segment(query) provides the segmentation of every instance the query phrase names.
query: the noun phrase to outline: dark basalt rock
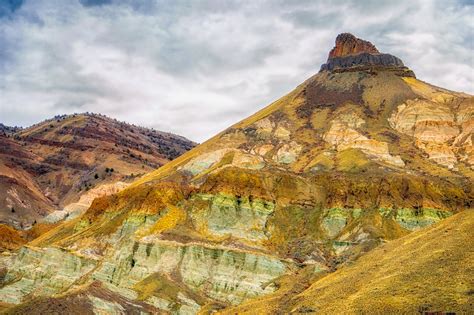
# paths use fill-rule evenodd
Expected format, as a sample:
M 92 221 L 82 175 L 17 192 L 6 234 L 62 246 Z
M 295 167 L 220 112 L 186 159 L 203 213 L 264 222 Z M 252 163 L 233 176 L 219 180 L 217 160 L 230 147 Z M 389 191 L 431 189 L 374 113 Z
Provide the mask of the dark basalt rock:
M 321 66 L 321 70 L 326 70 L 331 71 L 338 68 L 346 68 L 359 66 L 364 65 L 366 66 L 371 65 L 379 66 L 398 67 L 404 67 L 403 62 L 398 58 L 392 55 L 388 54 L 377 54 L 364 53 L 360 54 L 343 57 L 330 58 L 327 63 Z

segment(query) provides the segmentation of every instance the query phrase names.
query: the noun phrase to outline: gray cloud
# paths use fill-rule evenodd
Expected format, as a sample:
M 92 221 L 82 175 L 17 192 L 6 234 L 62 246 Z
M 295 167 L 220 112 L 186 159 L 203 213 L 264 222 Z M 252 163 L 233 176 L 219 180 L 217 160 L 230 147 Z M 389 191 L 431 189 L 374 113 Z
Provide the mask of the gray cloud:
M 473 6 L 464 1 L 335 1 L 330 4 L 326 1 L 171 1 L 125 0 L 121 1 L 87 0 L 27 0 L 0 19 L 0 122 L 13 125 L 28 125 L 57 114 L 88 111 L 98 112 L 126 121 L 177 133 L 200 142 L 254 112 L 288 92 L 319 69 L 333 45 L 335 36 L 341 32 L 351 32 L 374 43 L 381 50 L 398 56 L 415 71 L 420 79 L 451 89 L 473 93 Z
M 96 6 L 110 4 L 112 3 L 112 0 L 79 0 L 79 1 L 82 5 L 87 7 L 88 6 Z

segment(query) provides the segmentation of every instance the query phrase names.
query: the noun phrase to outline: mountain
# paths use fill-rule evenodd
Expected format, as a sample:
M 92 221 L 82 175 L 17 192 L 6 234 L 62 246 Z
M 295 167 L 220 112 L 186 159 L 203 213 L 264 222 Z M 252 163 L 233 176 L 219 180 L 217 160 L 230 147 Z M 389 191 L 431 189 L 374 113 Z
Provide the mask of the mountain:
M 105 187 L 112 185 L 117 187 L 116 191 L 135 178 L 157 168 L 192 148 L 195 144 L 184 137 L 127 124 L 101 115 L 91 114 L 75 114 L 55 117 L 25 129 L 6 127 L 0 137 L 0 222 L 10 225 L 18 229 L 24 229 L 57 210 L 56 217 L 70 213 L 62 209 L 73 211 L 78 209 L 76 203 L 82 195 L 100 191 L 99 195 L 114 189 Z M 84 206 L 89 207 L 90 202 Z
M 350 34 L 341 34 L 322 69 L 287 95 L 160 168 L 142 177 L 117 194 L 96 198 L 84 214 L 58 226 L 3 259 L 4 273 L 0 299 L 8 307 L 19 304 L 18 313 L 31 311 L 27 299 L 44 312 L 132 312 L 206 313 L 226 310 L 259 297 L 276 295 L 289 301 L 319 279 L 327 279 L 369 255 L 373 249 L 385 243 L 389 244 L 472 207 L 474 198 L 473 181 L 473 154 L 474 98 L 466 94 L 449 91 L 418 80 L 413 72 L 397 57 L 379 52 L 375 46 Z M 418 284 L 404 279 L 408 292 Z M 430 297 L 441 302 L 441 289 Z M 412 309 L 411 301 L 406 299 L 406 310 Z M 416 250 L 405 254 L 417 259 Z M 452 299 L 438 307 L 452 305 Z M 472 276 L 472 267 L 465 272 Z

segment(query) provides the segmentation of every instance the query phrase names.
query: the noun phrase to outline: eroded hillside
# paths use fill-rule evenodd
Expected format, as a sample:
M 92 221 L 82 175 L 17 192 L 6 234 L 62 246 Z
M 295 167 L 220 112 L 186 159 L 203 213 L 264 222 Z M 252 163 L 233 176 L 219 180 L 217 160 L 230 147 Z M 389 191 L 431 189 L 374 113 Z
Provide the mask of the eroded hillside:
M 445 90 L 422 82 L 396 57 L 379 53 L 363 43 L 356 49 L 337 48 L 348 43 L 347 34 L 336 39 L 337 54 L 329 58 L 322 70 L 284 97 L 157 170 L 134 182 L 130 187 L 112 196 L 97 198 L 83 215 L 55 228 L 21 249 L 17 256 L 3 259 L 7 269 L 0 292 L 3 303 L 20 304 L 33 296 L 47 305 L 82 299 L 90 312 L 118 313 L 131 307 L 144 312 L 194 313 L 221 310 L 285 289 L 292 293 L 302 292 L 313 282 L 364 256 L 378 246 L 424 228 L 472 207 L 474 195 L 473 186 L 472 132 L 474 109 L 472 96 Z
M 25 129 L 11 128 L 4 127 L 0 140 L 0 221 L 20 230 L 28 229 L 56 210 L 53 222 L 63 217 L 72 211 L 88 207 L 93 198 L 83 198 L 82 204 L 77 207 L 81 195 L 98 196 L 118 191 L 139 176 L 157 168 L 192 148 L 196 144 L 180 136 L 126 124 L 104 116 L 92 114 L 75 114 L 67 116 L 59 116 Z

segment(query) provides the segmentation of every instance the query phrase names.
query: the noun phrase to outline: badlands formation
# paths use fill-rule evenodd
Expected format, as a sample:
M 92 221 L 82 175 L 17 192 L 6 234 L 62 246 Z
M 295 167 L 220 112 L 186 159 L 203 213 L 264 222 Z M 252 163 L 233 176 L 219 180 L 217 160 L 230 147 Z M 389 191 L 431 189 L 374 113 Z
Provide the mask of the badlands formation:
M 467 245 L 472 243 L 474 154 L 473 150 L 474 98 L 468 94 L 454 92 L 420 81 L 397 57 L 381 53 L 370 43 L 348 34 L 340 34 L 322 70 L 287 95 L 113 195 L 95 199 L 85 213 L 56 227 L 0 261 L 0 299 L 6 314 L 58 313 L 79 314 L 172 314 L 247 313 L 251 314 L 322 313 L 356 313 L 473 312 L 474 251 Z
M 136 178 L 155 169 L 194 147 L 195 143 L 181 136 L 127 124 L 102 115 L 85 113 L 58 116 L 24 129 L 7 127 L 0 123 L 0 230 L 6 233 L 0 233 L 0 252 L 6 249 L 13 249 L 50 229 L 59 221 L 67 217 L 72 218 L 87 209 L 94 198 L 116 192 L 124 188 Z

